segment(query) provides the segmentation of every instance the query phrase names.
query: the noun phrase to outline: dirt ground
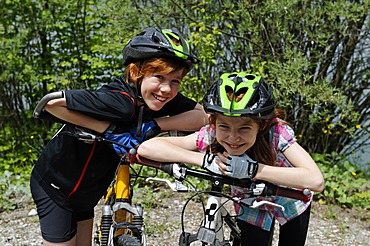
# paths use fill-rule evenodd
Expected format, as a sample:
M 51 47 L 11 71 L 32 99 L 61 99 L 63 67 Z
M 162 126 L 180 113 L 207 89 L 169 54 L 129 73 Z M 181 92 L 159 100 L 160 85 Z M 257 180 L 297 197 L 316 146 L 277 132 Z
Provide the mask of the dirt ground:
M 344 209 L 334 206 L 319 205 L 315 201 L 313 204 L 307 241 L 306 245 L 311 246 L 352 245 L 363 246 L 370 245 L 370 224 L 369 211 L 358 209 Z M 151 209 L 145 211 L 145 221 L 148 234 L 148 246 L 176 245 L 181 229 L 180 222 L 181 212 L 186 200 L 183 193 L 172 193 L 168 197 L 157 199 L 150 197 L 151 201 Z M 38 226 L 38 216 L 28 214 L 35 208 L 31 201 L 24 201 L 19 208 L 11 212 L 6 212 L 0 213 L 0 245 L 5 246 L 23 246 L 42 245 L 42 240 Z M 186 230 L 196 230 L 201 216 L 198 203 L 189 203 L 186 210 L 185 221 Z M 100 208 L 99 205 L 96 209 L 96 213 L 99 214 Z M 273 245 L 277 245 L 276 239 Z M 278 238 L 276 234 L 274 238 Z

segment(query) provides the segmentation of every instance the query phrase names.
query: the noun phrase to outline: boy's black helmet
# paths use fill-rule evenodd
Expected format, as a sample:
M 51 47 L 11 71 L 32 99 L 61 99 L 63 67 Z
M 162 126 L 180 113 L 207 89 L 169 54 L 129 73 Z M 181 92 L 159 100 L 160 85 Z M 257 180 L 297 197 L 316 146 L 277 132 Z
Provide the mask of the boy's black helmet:
M 203 100 L 205 110 L 210 113 L 220 113 L 229 116 L 246 116 L 260 118 L 267 118 L 271 116 L 274 111 L 276 104 L 275 100 L 274 100 L 272 91 L 269 85 L 263 81 L 262 77 L 244 72 L 235 73 L 225 73 L 221 75 L 220 79 L 211 85 Z
M 194 63 L 198 63 L 198 58 L 190 53 L 190 47 L 188 43 L 176 28 L 170 29 L 160 29 L 151 27 L 145 29 L 139 34 L 130 39 L 126 45 L 123 50 L 123 62 L 125 66 L 133 62 L 150 58 L 170 58 L 179 60 L 186 63 L 189 69 L 190 70 Z

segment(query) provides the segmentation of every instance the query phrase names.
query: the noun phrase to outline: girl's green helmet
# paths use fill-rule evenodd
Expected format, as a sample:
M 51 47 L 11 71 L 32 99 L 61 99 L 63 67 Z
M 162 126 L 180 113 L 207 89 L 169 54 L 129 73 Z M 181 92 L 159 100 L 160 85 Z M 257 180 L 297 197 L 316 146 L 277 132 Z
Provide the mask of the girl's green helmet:
M 203 100 L 205 110 L 210 113 L 220 113 L 229 116 L 245 116 L 261 118 L 268 118 L 273 114 L 276 104 L 275 100 L 274 100 L 272 91 L 269 85 L 263 81 L 262 77 L 253 74 L 249 74 L 246 72 L 226 73 L 222 74 L 219 80 L 212 84 Z

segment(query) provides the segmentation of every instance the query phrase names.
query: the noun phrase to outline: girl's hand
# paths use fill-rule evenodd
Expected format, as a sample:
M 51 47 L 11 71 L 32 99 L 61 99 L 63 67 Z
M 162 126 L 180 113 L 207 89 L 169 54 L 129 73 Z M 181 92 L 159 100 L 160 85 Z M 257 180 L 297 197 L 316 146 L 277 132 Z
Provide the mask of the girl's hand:
M 218 160 L 217 163 L 218 164 L 220 169 L 225 175 L 230 176 L 228 165 L 229 167 L 229 164 L 227 164 L 228 156 L 229 156 L 227 152 L 222 152 L 224 153 L 217 153 Z
M 250 179 L 254 178 L 257 172 L 258 168 L 258 162 L 257 162 L 252 159 L 246 154 L 239 156 L 228 155 L 225 151 L 223 154 L 219 153 L 218 152 L 218 156 L 220 160 L 219 164 L 220 168 L 224 174 L 232 177 L 241 179 L 245 178 L 249 178 Z
M 213 173 L 219 174 L 223 174 L 221 171 L 221 170 L 218 163 L 220 162 L 218 156 L 214 154 L 207 152 L 204 157 L 203 160 L 202 168 L 203 168 Z

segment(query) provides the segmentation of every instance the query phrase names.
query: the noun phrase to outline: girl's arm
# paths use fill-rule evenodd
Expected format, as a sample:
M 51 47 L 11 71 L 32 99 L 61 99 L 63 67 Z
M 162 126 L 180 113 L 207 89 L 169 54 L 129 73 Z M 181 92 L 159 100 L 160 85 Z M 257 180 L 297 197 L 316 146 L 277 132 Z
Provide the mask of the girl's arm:
M 139 155 L 144 157 L 155 161 L 168 162 L 177 162 L 186 163 L 197 166 L 202 166 L 204 154 L 197 151 L 196 142 L 196 134 L 194 133 L 189 135 L 180 137 L 159 137 L 153 138 L 143 142 L 139 147 L 137 151 Z
M 100 133 L 104 132 L 108 127 L 111 123 L 107 121 L 100 121 L 96 119 L 75 111 L 67 109 L 66 105 L 66 101 L 64 97 L 59 99 L 54 99 L 48 102 L 45 107 L 45 110 L 58 118 L 76 125 L 90 129 L 96 131 Z
M 318 192 L 322 192 L 324 188 L 324 180 L 323 176 L 321 172 L 314 161 L 308 153 L 296 142 L 295 142 L 284 151 L 284 155 L 288 160 L 295 168 L 283 167 L 277 167 L 266 165 L 259 163 L 259 167 L 255 178 L 283 185 L 290 187 L 301 188 L 307 188 L 313 191 Z
M 203 109 L 203 107 L 199 104 L 197 104 L 195 108 L 193 110 L 187 111 L 183 113 L 169 117 L 157 118 L 155 120 L 162 130 L 171 130 L 190 131 L 194 131 L 198 130 L 203 126 L 208 123 L 208 116 Z
M 260 163 L 259 164 L 257 172 L 255 178 L 261 180 L 267 181 L 273 183 L 283 185 L 288 187 L 301 188 L 303 189 L 306 188 L 316 192 L 322 192 L 324 188 L 324 179 L 321 172 L 314 161 L 306 151 L 296 142 L 295 142 L 284 151 L 284 155 L 288 160 L 294 167 L 280 167 L 272 166 Z M 226 151 L 223 155 L 219 155 L 221 161 L 223 161 L 219 163 L 221 169 L 225 171 L 227 166 L 223 163 L 226 163 L 227 154 Z

